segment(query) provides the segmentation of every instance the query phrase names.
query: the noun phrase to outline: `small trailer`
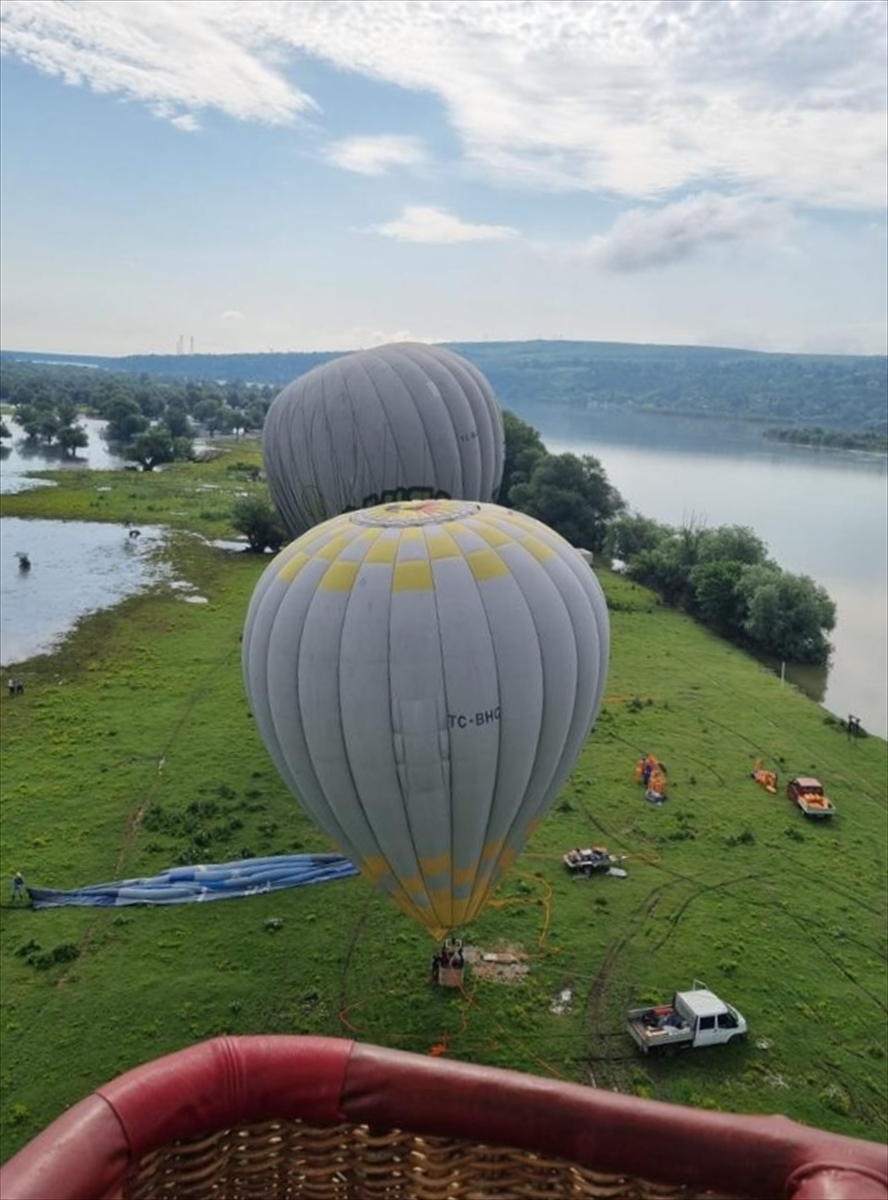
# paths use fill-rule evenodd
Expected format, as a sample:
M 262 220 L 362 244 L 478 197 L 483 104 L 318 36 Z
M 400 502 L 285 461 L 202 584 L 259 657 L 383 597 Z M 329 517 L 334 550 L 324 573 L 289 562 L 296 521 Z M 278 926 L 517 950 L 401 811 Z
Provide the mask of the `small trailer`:
M 694 980 L 691 990 L 675 992 L 671 1003 L 630 1010 L 627 1015 L 627 1024 L 630 1035 L 645 1054 L 664 1054 L 689 1049 L 736 1042 L 747 1034 L 747 1023 L 739 1011 L 719 998 L 700 981 Z

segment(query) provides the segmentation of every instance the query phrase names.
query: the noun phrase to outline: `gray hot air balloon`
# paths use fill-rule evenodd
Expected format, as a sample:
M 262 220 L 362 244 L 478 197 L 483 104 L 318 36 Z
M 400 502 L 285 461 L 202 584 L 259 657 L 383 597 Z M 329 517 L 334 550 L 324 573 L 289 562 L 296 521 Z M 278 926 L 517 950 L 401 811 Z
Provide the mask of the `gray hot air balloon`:
M 296 537 L 320 521 L 356 509 L 390 501 L 426 498 L 454 498 L 486 501 L 495 500 L 502 477 L 504 446 L 502 414 L 492 389 L 481 372 L 461 356 L 436 346 L 406 343 L 383 346 L 334 359 L 294 381 L 277 396 L 267 414 L 263 434 L 264 465 L 272 497 L 290 535 Z
M 493 505 L 458 501 L 419 501 L 379 506 L 333 518 L 293 542 L 267 567 L 252 596 L 244 631 L 243 662 L 246 686 L 257 727 L 285 782 L 310 815 L 359 869 L 438 936 L 475 918 L 563 784 L 588 736 L 602 698 L 608 660 L 609 624 L 605 600 L 592 569 L 562 537 L 533 518 Z

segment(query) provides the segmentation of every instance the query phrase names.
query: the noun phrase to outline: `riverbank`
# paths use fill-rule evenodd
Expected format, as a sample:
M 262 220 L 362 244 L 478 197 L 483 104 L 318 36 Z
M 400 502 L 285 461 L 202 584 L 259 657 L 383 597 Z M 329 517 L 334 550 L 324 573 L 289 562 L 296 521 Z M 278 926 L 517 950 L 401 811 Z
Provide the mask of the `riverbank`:
M 508 976 L 470 972 L 465 997 L 428 985 L 429 938 L 360 878 L 267 896 L 176 908 L 13 910 L 6 895 L 0 917 L 0 1155 L 4 1159 L 57 1114 L 101 1082 L 140 1062 L 218 1033 L 300 1032 L 337 1035 L 567 1078 L 676 1102 L 748 1112 L 779 1112 L 823 1128 L 878 1140 L 888 1137 L 884 1081 L 887 744 L 874 736 L 851 743 L 820 707 L 640 588 L 600 572 L 612 608 L 613 652 L 603 712 L 571 779 L 485 915 L 464 934 L 470 945 L 514 955 Z M 171 527 L 164 550 L 172 577 L 190 583 L 206 604 L 184 604 L 181 592 L 161 584 L 81 623 L 54 654 L 28 660 L 24 695 L 0 694 L 4 742 L 0 864 L 5 888 L 17 868 L 31 885 L 62 888 L 150 874 L 173 864 L 330 848 L 281 785 L 252 724 L 241 679 L 240 637 L 249 598 L 267 559 L 210 545 L 233 534 L 227 518 L 234 493 L 249 490 L 259 448 L 240 444 L 213 463 L 175 466 L 157 474 L 69 472 L 58 486 L 2 498 L 2 514 L 134 521 Z M 725 995 L 748 1017 L 749 1042 L 657 1063 L 636 1055 L 621 1019 L 630 1002 L 656 1001 L 697 977 Z M 827 784 L 839 811 L 831 823 L 807 823 L 782 792 L 772 798 L 748 778 L 758 756 L 782 774 L 815 773 Z M 568 847 L 602 843 L 625 858 L 626 878 L 572 879 L 560 860 Z M 646 803 L 632 773 L 643 750 L 667 763 L 671 799 L 660 809 Z M 561 1014 L 549 1009 L 567 989 L 571 999 Z

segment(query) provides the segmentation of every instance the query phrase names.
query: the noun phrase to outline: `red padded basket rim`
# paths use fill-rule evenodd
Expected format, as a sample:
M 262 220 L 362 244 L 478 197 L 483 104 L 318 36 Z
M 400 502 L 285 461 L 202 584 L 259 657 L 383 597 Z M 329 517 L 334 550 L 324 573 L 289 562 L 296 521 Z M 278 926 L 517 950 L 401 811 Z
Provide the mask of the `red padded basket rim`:
M 641 1177 L 656 1183 L 707 1188 L 729 1194 L 816 1200 L 888 1200 L 888 1146 L 819 1131 L 779 1116 L 748 1116 L 704 1111 L 626 1096 L 496 1068 L 449 1061 L 333 1038 L 259 1036 L 217 1038 L 145 1064 L 98 1088 L 37 1136 L 0 1170 L 0 1196 L 5 1200 L 64 1200 L 115 1195 L 128 1168 L 162 1146 L 234 1125 L 295 1118 L 314 1125 L 360 1124 L 540 1152 L 601 1172 Z

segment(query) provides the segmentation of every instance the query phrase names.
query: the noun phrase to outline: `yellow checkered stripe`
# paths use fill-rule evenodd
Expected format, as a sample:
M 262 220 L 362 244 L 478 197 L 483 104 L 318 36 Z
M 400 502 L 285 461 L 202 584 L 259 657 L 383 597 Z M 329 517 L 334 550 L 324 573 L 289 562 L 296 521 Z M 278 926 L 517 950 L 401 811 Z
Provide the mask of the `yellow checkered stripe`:
M 368 880 L 386 892 L 405 913 L 425 926 L 437 937 L 470 923 L 481 913 L 495 887 L 514 862 L 517 853 L 503 841 L 485 844 L 476 867 L 454 869 L 450 854 L 419 859 L 419 875 L 399 880 L 393 875 L 388 861 L 381 856 L 369 856 L 354 863 Z
M 558 551 L 546 539 L 544 527 L 530 517 L 489 506 L 480 506 L 480 512 L 439 524 L 380 526 L 360 526 L 347 515 L 332 519 L 304 535 L 277 557 L 277 575 L 285 584 L 291 584 L 310 561 L 330 563 L 318 584 L 319 590 L 351 592 L 363 564 L 391 566 L 393 592 L 434 590 L 433 563 L 448 558 L 464 558 L 476 582 L 483 583 L 512 573 L 502 550 L 516 544 L 541 563 L 558 556 Z M 486 544 L 479 549 L 478 540 Z

